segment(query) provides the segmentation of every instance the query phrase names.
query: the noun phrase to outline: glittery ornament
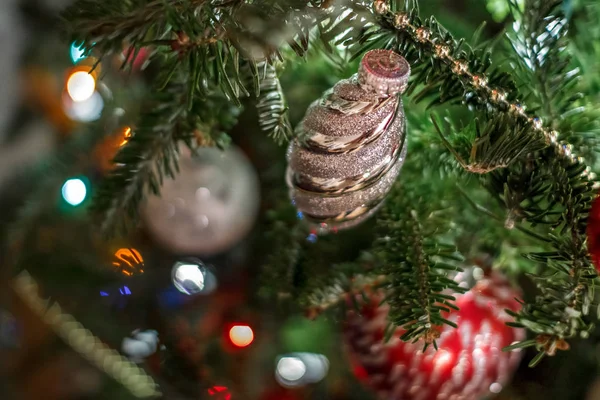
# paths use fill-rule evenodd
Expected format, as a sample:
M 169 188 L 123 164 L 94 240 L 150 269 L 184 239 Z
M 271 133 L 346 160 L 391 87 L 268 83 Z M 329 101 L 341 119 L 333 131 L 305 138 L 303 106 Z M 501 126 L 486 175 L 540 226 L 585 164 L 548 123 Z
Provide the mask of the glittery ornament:
M 239 150 L 233 148 L 223 151 L 216 148 L 200 148 L 193 156 L 187 149 L 182 147 L 179 174 L 173 179 L 166 179 L 161 189 L 161 196 L 150 196 L 143 212 L 144 220 L 152 236 L 166 248 L 176 253 L 188 255 L 210 255 L 219 253 L 229 249 L 243 238 L 253 226 L 257 215 L 259 203 L 259 187 L 257 175 L 249 162 Z
M 506 326 L 511 319 L 504 309 L 517 310 L 520 306 L 514 298 L 518 293 L 512 289 L 508 282 L 497 273 L 482 279 L 469 291 L 463 295 L 458 295 L 456 303 L 460 310 L 444 316 L 458 325 L 458 329 L 447 325 L 441 327 L 440 336 L 437 340 L 438 350 L 431 346 L 423 353 L 423 342 L 409 343 L 400 341 L 399 336 L 403 332 L 399 329 L 388 343 L 383 342 L 388 310 L 387 305 L 378 306 L 380 298 L 374 297 L 371 303 L 364 306 L 360 315 L 354 311 L 349 312 L 345 332 L 352 358 L 356 363 L 355 373 L 377 392 L 379 398 L 387 400 L 447 400 L 452 399 L 477 400 L 501 391 L 515 369 L 521 357 L 519 351 L 503 352 L 504 347 L 524 338 L 524 330 Z
M 600 197 L 596 197 L 592 203 L 591 210 L 590 208 L 587 224 L 587 247 L 596 270 L 600 272 Z
M 406 155 L 405 134 L 405 119 L 402 102 L 399 96 L 407 87 L 410 67 L 404 58 L 394 52 L 386 50 L 373 50 L 364 55 L 357 75 L 341 81 L 310 106 L 297 131 L 297 137 L 288 148 L 288 163 L 287 180 L 292 200 L 298 209 L 308 221 L 318 224 L 321 229 L 343 229 L 357 225 L 373 214 L 388 192 L 399 173 Z

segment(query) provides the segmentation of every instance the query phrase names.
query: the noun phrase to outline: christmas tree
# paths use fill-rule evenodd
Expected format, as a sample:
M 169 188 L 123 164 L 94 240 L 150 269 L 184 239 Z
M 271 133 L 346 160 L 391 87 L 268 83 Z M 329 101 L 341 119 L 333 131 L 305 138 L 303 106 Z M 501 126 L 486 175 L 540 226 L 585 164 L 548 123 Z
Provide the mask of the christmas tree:
M 231 0 L 76 0 L 59 6 L 41 0 L 7 4 L 8 67 L 1 82 L 5 113 L 0 116 L 0 131 L 10 132 L 0 154 L 0 183 L 3 290 L 0 317 L 1 385 L 7 399 L 387 399 L 600 399 L 596 284 L 600 261 L 600 201 L 596 201 L 600 121 L 599 116 L 600 3 L 593 0 L 375 0 Z M 26 25 L 27 37 L 16 29 Z

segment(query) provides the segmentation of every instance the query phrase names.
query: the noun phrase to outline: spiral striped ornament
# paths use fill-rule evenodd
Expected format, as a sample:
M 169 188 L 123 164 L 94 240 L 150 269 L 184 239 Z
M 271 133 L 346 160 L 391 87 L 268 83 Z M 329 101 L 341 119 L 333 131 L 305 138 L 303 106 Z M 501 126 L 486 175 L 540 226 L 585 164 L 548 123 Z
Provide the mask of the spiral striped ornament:
M 370 217 L 379 207 L 396 179 L 406 156 L 405 130 L 406 121 L 400 96 L 406 89 L 411 67 L 402 56 L 390 50 L 374 50 L 366 53 L 361 62 L 358 73 L 352 77 L 339 82 L 311 105 L 296 131 L 296 136 L 288 148 L 288 168 L 286 176 L 292 202 L 307 220 L 327 230 L 350 228 Z

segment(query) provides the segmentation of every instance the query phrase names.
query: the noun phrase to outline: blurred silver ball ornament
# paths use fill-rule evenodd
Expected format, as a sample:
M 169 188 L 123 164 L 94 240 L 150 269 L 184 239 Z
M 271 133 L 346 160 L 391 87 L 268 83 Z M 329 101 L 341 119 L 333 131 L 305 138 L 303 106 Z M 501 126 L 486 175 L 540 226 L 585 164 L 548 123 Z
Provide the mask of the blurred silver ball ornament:
M 358 74 L 348 79 L 340 81 L 309 108 L 297 131 L 297 136 L 288 149 L 288 169 L 286 178 L 293 203 L 308 221 L 319 225 L 321 230 L 350 228 L 369 218 L 378 208 L 389 191 L 400 171 L 406 156 L 405 129 L 406 124 L 402 101 L 398 96 L 407 89 L 410 67 L 407 61 L 396 52 L 385 50 L 374 50 L 365 54 L 361 62 Z
M 257 175 L 249 161 L 239 149 L 233 147 L 225 151 L 215 148 L 200 148 L 192 155 L 188 148 L 181 147 L 180 171 L 175 179 L 165 179 L 160 196 L 150 196 L 143 211 L 144 220 L 150 232 L 157 242 L 174 253 L 193 255 L 211 255 L 226 251 L 246 236 L 253 226 L 257 216 L 259 204 L 259 184 Z
M 203 263 L 197 259 L 188 259 L 188 260 L 176 262 L 172 270 L 172 281 L 177 290 L 187 295 L 202 294 L 210 294 L 217 288 L 217 279 L 214 273 Z

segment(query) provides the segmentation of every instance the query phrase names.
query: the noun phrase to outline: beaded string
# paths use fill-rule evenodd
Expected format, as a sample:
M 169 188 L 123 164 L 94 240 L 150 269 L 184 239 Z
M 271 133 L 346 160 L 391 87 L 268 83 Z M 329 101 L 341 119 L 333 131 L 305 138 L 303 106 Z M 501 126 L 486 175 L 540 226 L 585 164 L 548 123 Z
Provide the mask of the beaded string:
M 542 119 L 535 116 L 528 116 L 522 104 L 509 102 L 504 91 L 489 86 L 487 77 L 483 74 L 474 74 L 470 71 L 466 61 L 450 56 L 451 50 L 448 45 L 436 43 L 429 29 L 412 24 L 409 15 L 403 12 L 391 13 L 388 4 L 385 0 L 375 0 L 374 5 L 375 13 L 382 16 L 391 14 L 393 26 L 399 30 L 405 31 L 415 37 L 420 43 L 430 45 L 434 50 L 435 56 L 451 66 L 452 72 L 459 76 L 466 77 L 474 88 L 486 92 L 491 104 L 500 109 L 507 109 L 513 114 L 531 124 L 536 132 L 543 135 L 546 145 L 553 147 L 558 155 L 572 164 L 578 163 L 583 165 L 584 159 L 574 154 L 572 145 L 564 141 L 558 141 L 558 132 L 544 127 Z M 593 181 L 596 176 L 587 165 L 585 169 L 580 175 Z
M 15 291 L 26 304 L 48 324 L 67 343 L 83 357 L 108 374 L 121 384 L 135 396 L 139 398 L 156 397 L 160 395 L 156 388 L 156 382 L 140 368 L 121 355 L 115 350 L 110 348 L 103 343 L 71 315 L 64 313 L 56 302 L 51 306 L 39 296 L 37 284 L 29 274 L 24 271 L 15 280 L 13 286 Z

